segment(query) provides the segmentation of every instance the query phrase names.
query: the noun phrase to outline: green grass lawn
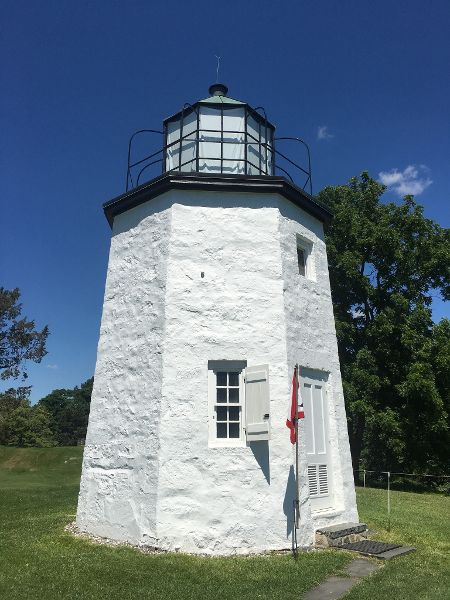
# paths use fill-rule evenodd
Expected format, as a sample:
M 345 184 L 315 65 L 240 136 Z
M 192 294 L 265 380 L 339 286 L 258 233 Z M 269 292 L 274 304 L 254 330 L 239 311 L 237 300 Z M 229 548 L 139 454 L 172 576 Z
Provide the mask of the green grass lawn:
M 303 593 L 332 574 L 342 574 L 351 557 L 348 553 L 340 551 L 321 551 L 301 554 L 296 562 L 289 556 L 205 558 L 174 554 L 160 555 L 146 555 L 129 548 L 96 545 L 65 533 L 63 527 L 75 517 L 82 449 L 78 448 L 30 449 L 0 448 L 0 596 L 1 600 L 103 599 L 202 600 L 218 598 L 222 600 L 240 599 L 299 600 Z M 450 500 L 443 496 L 394 492 L 392 506 L 392 532 L 385 532 L 385 491 L 368 489 L 357 491 L 361 518 L 377 529 L 380 538 L 418 546 L 417 554 L 392 561 L 351 591 L 346 598 L 375 600 L 393 597 L 397 600 L 450 598 L 449 524 L 448 517 Z
M 376 530 L 377 534 L 374 539 L 417 547 L 416 553 L 385 562 L 383 569 L 372 576 L 344 597 L 348 600 L 373 600 L 377 599 L 412 600 L 450 599 L 450 497 L 441 495 L 400 492 L 391 492 L 391 529 L 387 532 L 387 494 L 386 490 L 357 488 L 357 496 L 360 519 Z

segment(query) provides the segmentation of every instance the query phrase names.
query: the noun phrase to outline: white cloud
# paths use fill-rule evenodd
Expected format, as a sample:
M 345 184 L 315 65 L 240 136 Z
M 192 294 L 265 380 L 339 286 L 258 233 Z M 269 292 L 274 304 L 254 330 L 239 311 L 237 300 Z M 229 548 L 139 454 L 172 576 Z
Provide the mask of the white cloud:
M 328 131 L 328 127 L 324 125 L 325 126 L 319 126 L 317 132 L 317 139 L 320 140 L 332 139 L 335 136 Z
M 401 197 L 408 195 L 412 195 L 419 196 L 421 193 L 434 182 L 428 176 L 430 169 L 425 165 L 419 165 L 418 167 L 414 165 L 408 165 L 402 172 L 395 168 L 388 171 L 379 173 L 379 178 L 380 182 L 389 187 Z
M 56 364 L 48 364 L 47 363 L 46 368 L 53 369 L 58 369 L 58 365 Z

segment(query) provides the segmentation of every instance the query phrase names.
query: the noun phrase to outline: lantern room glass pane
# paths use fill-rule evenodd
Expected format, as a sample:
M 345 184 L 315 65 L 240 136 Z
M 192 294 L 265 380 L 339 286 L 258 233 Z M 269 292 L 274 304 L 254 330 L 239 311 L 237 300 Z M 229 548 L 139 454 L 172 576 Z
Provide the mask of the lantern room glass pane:
M 234 109 L 228 109 L 224 110 L 223 123 L 223 172 L 232 173 L 245 173 L 245 113 L 244 108 L 236 108 Z
M 235 109 L 227 109 L 223 111 L 223 128 L 224 132 L 245 132 L 245 113 L 243 108 L 237 108 Z
M 248 174 L 255 175 L 260 173 L 259 162 L 260 157 L 259 150 L 259 124 L 254 117 L 248 114 L 247 121 L 247 138 L 248 142 L 247 151 L 247 158 L 248 162 L 247 169 Z
M 249 115 L 247 118 L 247 125 L 248 141 L 251 142 L 258 141 L 259 139 L 259 125 L 257 121 L 251 116 Z
M 192 112 L 190 113 L 184 117 L 183 122 L 183 136 L 191 134 L 196 131 L 197 127 L 197 116 L 196 112 Z
M 220 173 L 221 171 L 221 163 L 220 159 L 218 160 L 206 160 L 200 161 L 199 167 L 199 171 L 201 172 L 212 173 Z
M 167 127 L 167 153 L 166 157 L 167 163 L 166 165 L 168 170 L 171 170 L 179 167 L 179 154 L 180 150 L 179 141 L 180 135 L 179 122 L 170 122 Z
M 199 144 L 199 152 L 200 166 L 207 166 L 203 163 L 207 163 L 209 159 L 221 158 L 221 138 L 211 134 L 210 135 L 202 134 L 201 136 L 201 140 Z
M 200 131 L 221 131 L 222 127 L 221 120 L 221 111 L 215 108 L 201 107 L 199 111 L 200 126 L 199 127 Z
M 196 171 L 197 165 L 196 166 L 197 148 L 196 138 L 197 124 L 197 115 L 195 112 L 191 112 L 180 121 L 181 147 L 181 160 L 180 169 L 184 172 L 189 172 Z

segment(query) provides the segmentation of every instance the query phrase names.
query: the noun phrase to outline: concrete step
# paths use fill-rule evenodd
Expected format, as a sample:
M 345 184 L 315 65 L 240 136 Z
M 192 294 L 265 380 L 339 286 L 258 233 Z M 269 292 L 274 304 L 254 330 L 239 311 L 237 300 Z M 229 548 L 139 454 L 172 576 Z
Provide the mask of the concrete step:
M 319 528 L 316 532 L 316 547 L 334 547 L 367 539 L 368 531 L 367 525 L 363 523 L 345 523 L 341 524 Z

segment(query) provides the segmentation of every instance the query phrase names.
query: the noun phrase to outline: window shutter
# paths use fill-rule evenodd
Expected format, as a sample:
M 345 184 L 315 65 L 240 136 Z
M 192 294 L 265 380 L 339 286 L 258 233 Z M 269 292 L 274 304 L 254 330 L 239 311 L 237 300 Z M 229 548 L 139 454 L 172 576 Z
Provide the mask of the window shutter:
M 245 370 L 245 416 L 246 438 L 248 442 L 269 440 L 270 426 L 270 406 L 269 383 L 269 365 L 260 365 L 262 366 L 247 367 Z

